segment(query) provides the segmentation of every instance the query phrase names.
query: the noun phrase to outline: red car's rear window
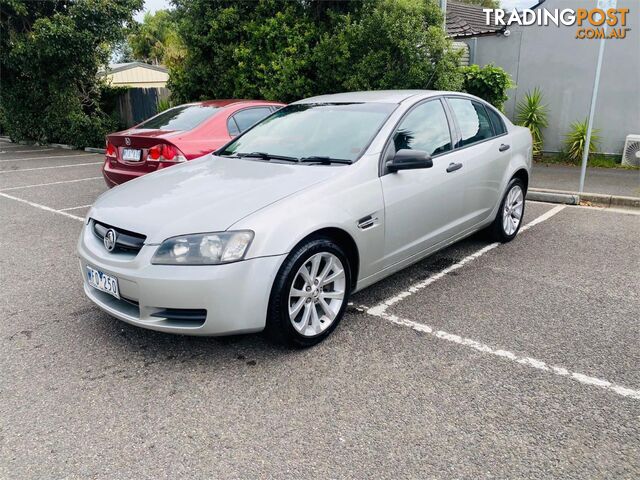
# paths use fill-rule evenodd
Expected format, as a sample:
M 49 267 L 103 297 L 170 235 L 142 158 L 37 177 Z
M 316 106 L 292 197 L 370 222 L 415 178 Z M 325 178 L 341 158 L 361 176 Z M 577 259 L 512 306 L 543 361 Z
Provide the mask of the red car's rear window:
M 182 105 L 165 111 L 140 124 L 135 128 L 140 129 L 175 130 L 186 131 L 194 128 L 204 121 L 211 117 L 219 108 L 214 106 L 196 105 Z

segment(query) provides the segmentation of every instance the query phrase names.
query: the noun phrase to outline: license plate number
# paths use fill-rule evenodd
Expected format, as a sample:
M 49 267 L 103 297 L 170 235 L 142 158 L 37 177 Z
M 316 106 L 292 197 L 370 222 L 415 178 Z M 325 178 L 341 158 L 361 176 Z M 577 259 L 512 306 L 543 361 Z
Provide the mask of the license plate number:
M 113 277 L 91 267 L 87 266 L 86 268 L 87 272 L 87 278 L 89 285 L 96 289 L 109 294 L 120 300 L 118 283 L 117 278 Z
M 122 159 L 125 161 L 140 161 L 141 157 L 141 150 L 137 149 L 134 149 L 124 148 L 122 152 Z

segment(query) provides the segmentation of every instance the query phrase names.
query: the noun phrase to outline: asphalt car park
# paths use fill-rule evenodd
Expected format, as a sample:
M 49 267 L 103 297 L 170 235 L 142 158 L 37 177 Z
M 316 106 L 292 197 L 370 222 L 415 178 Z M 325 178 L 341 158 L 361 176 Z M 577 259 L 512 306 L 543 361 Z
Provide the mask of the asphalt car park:
M 84 298 L 75 248 L 82 221 L 94 199 L 107 188 L 100 174 L 101 155 L 1 142 L 0 147 L 0 366 L 0 478 L 312 478 L 638 478 L 640 471 L 640 330 L 638 326 L 640 270 L 640 216 L 636 213 L 528 202 L 523 230 L 509 245 L 492 244 L 480 235 L 469 238 L 353 296 L 350 309 L 335 333 L 318 347 L 290 351 L 270 344 L 260 335 L 212 338 L 174 336 L 136 328 L 109 317 Z

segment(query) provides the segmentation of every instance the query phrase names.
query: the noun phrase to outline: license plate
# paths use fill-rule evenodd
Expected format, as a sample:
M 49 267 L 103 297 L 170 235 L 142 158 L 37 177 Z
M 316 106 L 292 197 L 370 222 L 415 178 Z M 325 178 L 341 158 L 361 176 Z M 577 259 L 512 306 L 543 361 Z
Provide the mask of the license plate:
M 141 157 L 141 150 L 137 149 L 134 149 L 124 148 L 122 152 L 122 159 L 125 161 L 140 161 Z
M 89 285 L 96 289 L 109 294 L 120 300 L 118 284 L 117 278 L 106 274 L 91 267 L 87 266 L 86 268 L 87 272 L 87 278 Z

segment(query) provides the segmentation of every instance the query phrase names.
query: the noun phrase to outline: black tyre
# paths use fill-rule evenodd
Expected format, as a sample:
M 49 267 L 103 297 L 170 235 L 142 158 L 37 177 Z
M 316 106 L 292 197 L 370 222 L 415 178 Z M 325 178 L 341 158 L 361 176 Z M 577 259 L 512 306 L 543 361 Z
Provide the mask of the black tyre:
M 337 326 L 344 314 L 349 298 L 351 282 L 351 273 L 348 259 L 341 247 L 330 238 L 316 237 L 296 247 L 289 255 L 279 270 L 272 288 L 266 320 L 266 333 L 273 340 L 290 346 L 307 347 L 317 344 L 329 335 Z
M 520 178 L 513 178 L 509 183 L 495 219 L 491 225 L 487 229 L 492 239 L 499 242 L 505 243 L 514 239 L 520 229 L 525 209 L 525 201 L 526 189 L 524 184 Z

